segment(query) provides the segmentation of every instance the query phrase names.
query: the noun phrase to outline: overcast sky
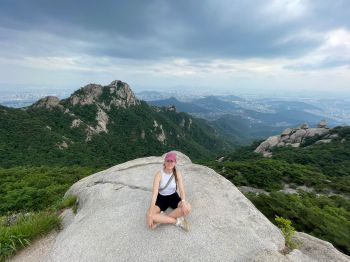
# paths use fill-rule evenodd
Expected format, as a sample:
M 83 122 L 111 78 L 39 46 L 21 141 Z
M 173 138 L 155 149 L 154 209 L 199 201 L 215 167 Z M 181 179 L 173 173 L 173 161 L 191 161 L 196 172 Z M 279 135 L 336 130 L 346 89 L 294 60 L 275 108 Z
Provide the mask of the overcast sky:
M 231 1 L 213 0 L 187 1 L 177 0 L 102 1 L 54 0 L 0 0 L 0 90 L 25 90 L 31 88 L 67 88 L 76 89 L 89 83 L 108 84 L 115 78 L 129 83 L 134 90 L 169 90 L 178 87 L 190 90 L 210 90 L 214 92 L 232 92 L 246 90 L 250 92 L 308 93 L 321 92 L 350 93 L 350 0 L 344 0 L 275 0 L 269 1 L 253 0 Z

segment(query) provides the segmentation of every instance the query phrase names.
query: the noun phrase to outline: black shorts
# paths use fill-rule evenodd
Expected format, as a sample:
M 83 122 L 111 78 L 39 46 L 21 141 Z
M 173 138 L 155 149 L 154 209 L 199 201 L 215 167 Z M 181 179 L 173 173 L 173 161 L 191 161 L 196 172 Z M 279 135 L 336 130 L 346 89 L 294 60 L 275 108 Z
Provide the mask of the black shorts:
M 162 211 L 164 211 L 169 207 L 173 208 L 171 209 L 176 209 L 178 205 L 178 204 L 181 200 L 181 199 L 176 191 L 175 193 L 172 194 L 167 196 L 164 196 L 158 193 L 156 204 L 160 209 Z

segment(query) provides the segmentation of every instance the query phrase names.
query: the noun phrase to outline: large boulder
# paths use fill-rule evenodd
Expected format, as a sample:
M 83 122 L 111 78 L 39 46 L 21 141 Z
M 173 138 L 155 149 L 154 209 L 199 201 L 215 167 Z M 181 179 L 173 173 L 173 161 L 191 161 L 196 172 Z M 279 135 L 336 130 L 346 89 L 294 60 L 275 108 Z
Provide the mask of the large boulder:
M 298 130 L 290 136 L 291 143 L 301 143 L 304 137 L 307 133 L 308 132 L 304 129 L 300 129 Z
M 263 142 L 256 148 L 255 152 L 257 153 L 261 153 L 269 149 L 270 149 L 275 146 L 280 142 L 280 136 L 272 136 L 267 139 L 267 140 Z
M 326 120 L 321 120 L 317 126 L 317 128 L 327 128 L 327 124 Z
M 316 128 L 309 128 L 307 123 L 302 124 L 299 128 L 288 128 L 283 131 L 280 135 L 271 136 L 266 140 L 261 143 L 253 152 L 260 153 L 265 157 L 272 157 L 272 148 L 276 146 L 281 147 L 290 145 L 294 147 L 299 147 L 304 141 L 308 137 L 312 137 L 317 135 L 321 136 L 326 135 L 330 132 L 330 129 L 326 128 L 326 124 L 323 119 Z M 326 143 L 331 141 L 331 136 L 329 140 L 320 142 L 321 144 L 322 142 Z M 337 138 L 337 134 L 333 134 L 333 138 Z
M 322 135 L 326 134 L 331 130 L 324 128 L 309 128 L 307 131 L 306 137 L 312 137 L 316 135 Z
M 189 261 L 245 261 L 266 250 L 277 251 L 284 249 L 284 239 L 280 231 L 264 216 L 253 205 L 233 184 L 209 168 L 192 163 L 188 157 L 178 152 L 178 168 L 183 173 L 187 199 L 191 202 L 193 210 L 189 217 L 192 224 L 192 230 L 188 233 L 172 225 L 162 225 L 153 231 L 146 226 L 146 212 L 150 204 L 152 184 L 155 172 L 162 167 L 163 157 L 149 157 L 138 159 L 124 163 L 80 180 L 69 189 L 66 195 L 77 195 L 79 200 L 79 207 L 77 213 L 58 235 L 46 261 Z
M 47 96 L 45 97 L 40 99 L 30 107 L 37 108 L 44 108 L 52 110 L 54 108 L 58 108 L 62 109 L 63 107 L 64 106 L 60 105 L 60 101 L 58 97 L 54 96 Z
M 184 232 L 179 228 L 172 225 L 162 225 L 154 230 L 149 229 L 146 224 L 146 212 L 150 204 L 152 184 L 155 172 L 162 167 L 163 157 L 147 157 L 133 160 L 113 167 L 85 178 L 76 183 L 67 191 L 66 195 L 77 195 L 79 203 L 76 216 L 71 212 L 66 212 L 63 222 L 63 228 L 56 237 L 53 244 L 48 245 L 49 250 L 38 254 L 48 254 L 44 257 L 36 257 L 36 261 L 68 262 L 73 261 L 195 261 L 320 261 L 346 261 L 347 256 L 335 251 L 333 247 L 328 243 L 325 249 L 313 249 L 309 252 L 312 240 L 308 240 L 306 251 L 302 249 L 293 251 L 287 255 L 283 255 L 281 251 L 284 247 L 284 239 L 279 229 L 257 210 L 253 204 L 230 182 L 209 168 L 191 163 L 189 158 L 178 151 L 178 168 L 183 174 L 187 198 L 192 203 L 192 211 L 189 217 L 193 229 L 189 232 Z M 339 258 L 344 260 L 335 260 Z

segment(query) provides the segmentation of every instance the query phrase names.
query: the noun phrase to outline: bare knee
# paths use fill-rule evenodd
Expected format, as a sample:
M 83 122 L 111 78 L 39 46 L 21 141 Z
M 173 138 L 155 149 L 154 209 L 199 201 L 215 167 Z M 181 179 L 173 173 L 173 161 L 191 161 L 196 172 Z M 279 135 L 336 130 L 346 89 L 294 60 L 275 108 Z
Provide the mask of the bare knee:
M 160 208 L 156 206 L 153 206 L 155 207 L 150 207 L 152 208 L 148 209 L 147 213 L 147 217 L 152 217 L 153 220 L 153 216 L 156 214 L 159 214 L 160 212 Z

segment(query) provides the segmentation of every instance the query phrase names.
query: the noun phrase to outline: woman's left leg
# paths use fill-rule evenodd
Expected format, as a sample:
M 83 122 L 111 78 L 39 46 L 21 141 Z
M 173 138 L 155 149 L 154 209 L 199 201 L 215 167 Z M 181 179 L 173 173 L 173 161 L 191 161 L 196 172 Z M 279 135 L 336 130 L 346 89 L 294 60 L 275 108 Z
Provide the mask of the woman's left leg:
M 184 212 L 184 209 L 183 202 L 180 201 L 178 204 L 178 205 L 179 206 L 167 215 L 174 218 L 178 218 L 179 217 L 188 215 L 191 210 L 191 205 L 188 203 L 186 203 L 186 208 Z

